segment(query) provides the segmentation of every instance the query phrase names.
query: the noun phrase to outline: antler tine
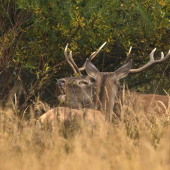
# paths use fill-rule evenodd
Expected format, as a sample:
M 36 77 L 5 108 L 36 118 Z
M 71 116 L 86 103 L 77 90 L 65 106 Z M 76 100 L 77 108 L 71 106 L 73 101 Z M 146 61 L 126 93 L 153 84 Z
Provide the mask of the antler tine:
M 154 56 L 153 56 L 156 50 L 156 48 L 150 53 L 149 58 L 150 56 L 150 61 L 154 61 Z
M 103 43 L 97 51 L 92 53 L 89 58 L 89 60 L 92 60 L 99 52 L 105 45 L 107 42 Z M 86 61 L 81 68 L 78 69 L 81 71 L 83 71 L 85 69 L 85 65 Z
M 170 55 L 170 49 L 168 52 L 166 56 L 164 58 L 164 54 L 165 53 L 161 52 L 161 58 L 159 60 L 155 60 L 154 57 L 154 52 L 156 51 L 156 47 L 150 54 L 150 61 L 146 64 L 140 68 L 136 69 L 130 69 L 129 73 L 138 73 L 146 69 L 151 66 L 151 65 L 160 63 L 166 60 L 167 60 Z
M 89 58 L 91 58 L 96 52 L 96 51 L 92 53 Z
M 131 46 L 127 55 L 126 62 L 126 63 L 130 60 L 131 54 L 132 46 Z
M 104 47 L 107 42 L 104 42 L 101 46 L 97 51 L 92 53 L 89 58 L 91 60 L 98 54 L 100 50 Z
M 164 53 L 162 51 L 161 53 L 161 59 L 165 58 L 164 57 Z
M 70 51 L 69 57 L 70 61 L 76 70 L 80 75 L 82 75 L 78 67 L 74 61 L 72 57 L 72 51 Z
M 132 45 L 129 50 L 128 55 L 131 53 L 132 47 Z
M 77 73 L 77 72 L 75 68 L 71 62 L 70 61 L 67 55 L 68 43 L 67 44 L 64 51 L 65 58 L 68 63 L 72 68 L 75 74 Z

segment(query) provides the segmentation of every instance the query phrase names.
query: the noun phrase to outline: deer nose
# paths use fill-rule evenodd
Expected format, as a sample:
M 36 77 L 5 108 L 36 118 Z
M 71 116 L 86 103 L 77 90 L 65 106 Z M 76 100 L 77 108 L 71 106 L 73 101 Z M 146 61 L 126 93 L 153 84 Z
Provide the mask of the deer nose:
M 65 80 L 61 79 L 59 79 L 58 82 L 58 86 L 61 87 L 64 85 L 65 85 Z

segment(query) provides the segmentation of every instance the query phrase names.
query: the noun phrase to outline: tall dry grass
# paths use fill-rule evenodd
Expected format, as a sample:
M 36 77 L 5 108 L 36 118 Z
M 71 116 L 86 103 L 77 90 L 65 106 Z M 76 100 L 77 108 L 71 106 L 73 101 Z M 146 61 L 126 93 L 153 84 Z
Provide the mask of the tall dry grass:
M 99 170 L 107 169 L 122 170 L 141 170 L 145 169 L 152 170 L 170 170 L 170 138 L 169 109 L 161 115 L 157 115 L 155 112 L 146 114 L 144 112 L 140 106 L 135 106 L 129 102 L 128 105 L 121 105 L 121 119 L 115 123 L 101 123 L 96 121 L 96 127 L 90 128 L 82 121 L 74 123 L 67 129 L 61 124 L 56 123 L 53 130 L 47 129 L 49 128 L 43 130 L 36 126 L 33 114 L 31 110 L 32 117 L 29 121 L 17 119 L 12 110 L 8 108 L 0 111 L 0 170 L 54 170 L 69 170 L 84 170 L 88 169 Z

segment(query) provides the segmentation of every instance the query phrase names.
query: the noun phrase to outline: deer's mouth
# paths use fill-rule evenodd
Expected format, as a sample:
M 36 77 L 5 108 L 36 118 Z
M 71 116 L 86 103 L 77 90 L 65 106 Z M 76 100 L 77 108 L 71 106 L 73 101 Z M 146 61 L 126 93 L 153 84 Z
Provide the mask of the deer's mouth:
M 65 91 L 63 87 L 59 86 L 59 88 L 61 93 L 62 94 L 58 96 L 58 100 L 62 103 L 65 102 L 66 96 L 66 95 Z
M 66 95 L 60 95 L 59 94 L 58 99 L 60 102 L 60 103 L 64 103 L 66 99 Z
M 61 94 L 61 95 L 65 95 L 66 94 L 64 88 L 63 87 L 59 87 Z

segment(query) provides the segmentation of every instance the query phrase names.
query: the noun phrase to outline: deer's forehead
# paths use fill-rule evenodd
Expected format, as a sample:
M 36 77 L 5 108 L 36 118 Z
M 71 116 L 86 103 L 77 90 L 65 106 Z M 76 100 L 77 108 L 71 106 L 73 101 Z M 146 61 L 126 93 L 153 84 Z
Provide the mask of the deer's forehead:
M 77 80 L 90 80 L 92 78 L 87 75 L 81 75 L 83 76 L 73 77 L 72 76 L 73 81 L 74 79 Z
M 87 75 L 83 75 L 81 76 L 77 76 L 73 77 L 61 78 L 66 81 L 77 80 L 90 80 L 92 78 Z

